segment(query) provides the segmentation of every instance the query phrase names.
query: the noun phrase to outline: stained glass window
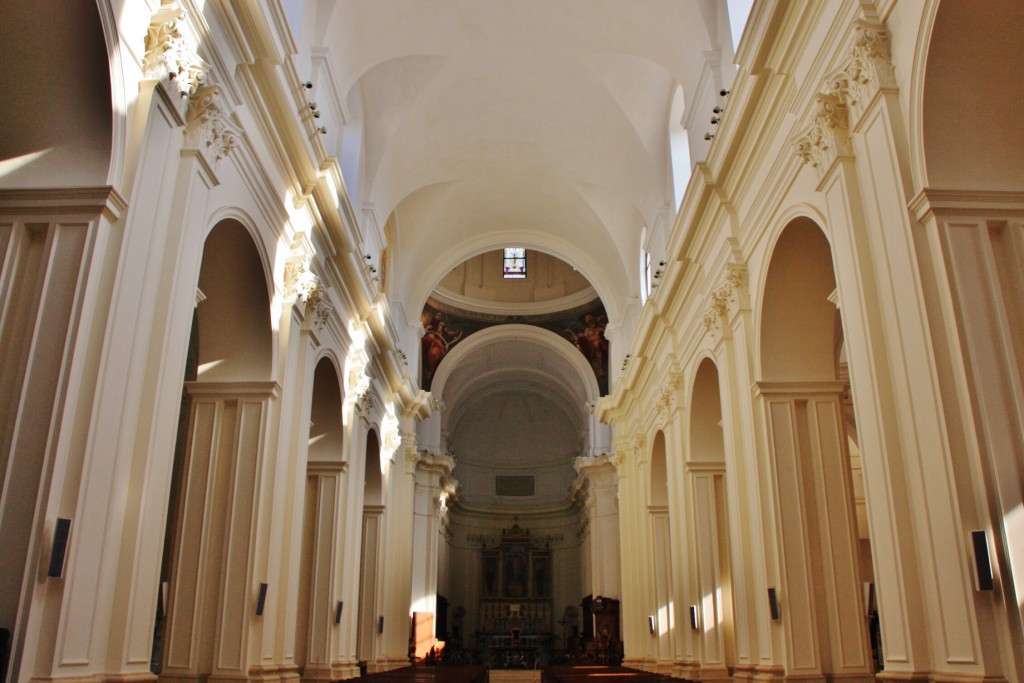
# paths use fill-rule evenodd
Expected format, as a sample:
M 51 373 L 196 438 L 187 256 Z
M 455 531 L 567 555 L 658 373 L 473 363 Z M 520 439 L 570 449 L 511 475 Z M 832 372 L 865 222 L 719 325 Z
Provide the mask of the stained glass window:
M 506 279 L 522 279 L 526 277 L 526 248 L 513 247 L 504 249 L 503 268 L 503 277 Z

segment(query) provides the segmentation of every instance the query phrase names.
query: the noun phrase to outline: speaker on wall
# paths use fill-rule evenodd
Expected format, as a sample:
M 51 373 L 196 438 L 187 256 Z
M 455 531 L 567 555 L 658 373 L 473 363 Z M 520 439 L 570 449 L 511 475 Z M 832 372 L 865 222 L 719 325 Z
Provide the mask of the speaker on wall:
M 987 533 L 983 530 L 976 530 L 971 532 L 972 542 L 974 554 L 976 571 L 975 578 L 975 586 L 977 591 L 989 591 L 994 589 L 994 580 L 987 539 Z
M 268 587 L 268 583 L 260 583 L 257 603 L 256 608 L 256 615 L 261 617 L 264 613 L 265 605 Z
M 343 610 L 343 601 L 338 600 L 336 604 L 334 620 L 334 624 L 340 624 Z
M 692 630 L 698 630 L 698 609 L 696 605 L 692 605 L 689 607 L 690 621 L 690 625 Z
M 61 578 L 63 574 L 69 539 L 71 524 L 71 520 L 67 518 L 57 518 L 54 530 L 47 572 L 47 578 Z
M 648 620 L 649 632 L 653 635 L 655 632 L 655 616 L 648 616 Z
M 780 620 L 780 612 L 776 589 L 773 587 L 767 589 L 768 595 L 771 620 Z

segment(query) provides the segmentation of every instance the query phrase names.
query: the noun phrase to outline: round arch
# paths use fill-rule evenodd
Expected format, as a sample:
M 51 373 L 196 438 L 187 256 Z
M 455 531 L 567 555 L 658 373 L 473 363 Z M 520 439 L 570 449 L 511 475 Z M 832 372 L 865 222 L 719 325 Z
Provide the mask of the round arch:
M 205 297 L 197 311 L 199 323 L 199 381 L 267 380 L 273 376 L 274 358 L 274 337 L 271 322 L 266 265 L 259 252 L 258 244 L 253 241 L 251 232 L 244 224 L 232 219 L 225 219 L 215 225 L 204 242 L 198 287 Z
M 464 261 L 491 250 L 498 250 L 510 244 L 548 253 L 575 267 L 591 284 L 604 305 L 610 324 L 621 322 L 625 313 L 620 297 L 613 295 L 617 289 L 612 278 L 578 246 L 542 233 L 527 233 L 516 231 L 506 231 L 484 235 L 475 240 L 457 245 L 448 250 L 417 278 L 408 282 L 405 290 L 410 293 L 414 305 L 411 310 L 421 311 L 430 295 L 448 272 Z
M 3 22 L 19 29 L 6 32 L 0 44 L 0 59 L 5 67 L 0 72 L 0 89 L 9 101 L 19 103 L 6 111 L 0 143 L 0 187 L 92 187 L 110 184 L 115 143 L 120 150 L 124 144 L 115 138 L 115 97 L 122 94 L 112 90 L 111 58 L 118 52 L 108 8 L 101 8 L 107 3 L 67 3 L 60 0 L 41 0 L 31 3 L 8 3 L 3 11 Z M 59 93 L 60 101 L 54 104 L 54 93 Z
M 1016 0 L 930 0 L 925 7 L 915 53 L 910 89 L 912 171 L 916 188 L 1008 190 L 1018 190 L 1024 183 L 1024 167 L 1019 162 L 1024 156 L 1024 125 L 1019 116 L 1019 90 L 1007 85 L 1024 82 L 1024 53 L 1006 47 L 1019 41 L 1019 28 L 1024 22 L 1024 5 Z
M 717 365 L 710 357 L 703 357 L 697 366 L 691 389 L 689 437 L 689 446 L 686 452 L 686 459 L 690 461 L 724 462 L 725 456 L 723 429 L 723 414 L 721 402 L 720 379 Z

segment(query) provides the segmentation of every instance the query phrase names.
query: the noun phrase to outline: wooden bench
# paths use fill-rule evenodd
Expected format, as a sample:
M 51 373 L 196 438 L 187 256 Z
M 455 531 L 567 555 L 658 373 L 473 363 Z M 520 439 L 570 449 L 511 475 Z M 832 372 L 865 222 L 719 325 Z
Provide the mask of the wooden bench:
M 662 674 L 651 673 L 619 666 L 594 666 L 550 666 L 542 669 L 541 683 L 613 683 L 620 680 L 626 683 L 667 683 L 673 679 Z
M 367 680 L 378 683 L 487 683 L 487 671 L 483 667 L 475 666 L 445 666 L 411 666 L 395 670 L 362 676 L 359 680 Z

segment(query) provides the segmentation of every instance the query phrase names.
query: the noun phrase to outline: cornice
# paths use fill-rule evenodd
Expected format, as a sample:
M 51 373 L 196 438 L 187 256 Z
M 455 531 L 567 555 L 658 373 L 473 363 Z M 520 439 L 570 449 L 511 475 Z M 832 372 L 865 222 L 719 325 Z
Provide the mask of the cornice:
M 7 215 L 16 214 L 29 216 L 42 215 L 83 215 L 91 216 L 102 215 L 113 221 L 118 219 L 127 208 L 127 201 L 111 186 L 95 186 L 91 187 L 31 188 L 0 189 L 0 207 Z

